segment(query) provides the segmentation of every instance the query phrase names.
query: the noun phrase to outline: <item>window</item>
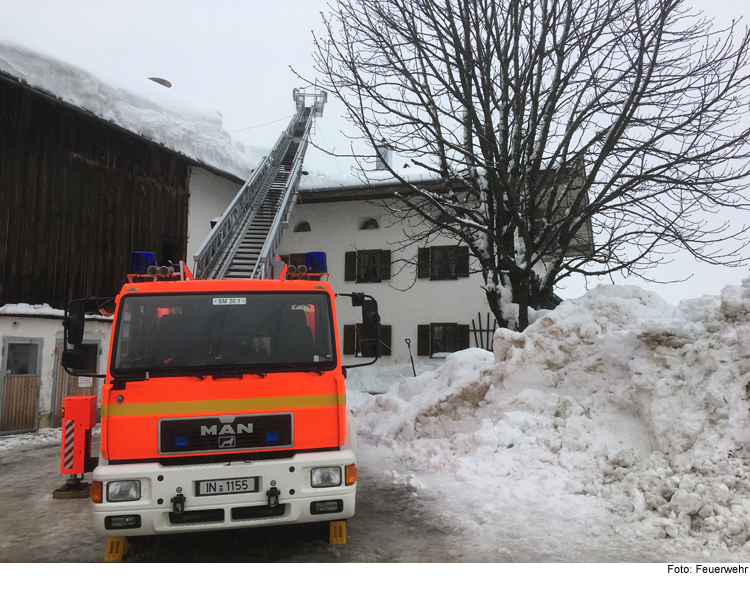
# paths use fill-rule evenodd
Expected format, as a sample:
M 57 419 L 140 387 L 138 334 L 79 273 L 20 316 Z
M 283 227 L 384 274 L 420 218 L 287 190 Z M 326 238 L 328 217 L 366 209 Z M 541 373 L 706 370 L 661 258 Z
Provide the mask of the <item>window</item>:
M 418 278 L 428 278 L 432 280 L 452 279 L 469 276 L 469 254 L 468 247 L 462 246 L 435 246 L 431 247 L 418 249 L 418 257 L 417 274 Z
M 39 345 L 36 343 L 9 343 L 7 346 L 8 353 L 6 371 L 6 376 L 33 375 L 37 375 L 38 353 Z
M 360 230 L 370 230 L 379 228 L 379 224 L 377 219 L 373 218 L 369 218 L 365 220 L 360 224 Z
M 333 346 L 333 325 L 330 300 L 326 293 L 282 292 L 239 292 L 125 296 L 121 301 L 119 318 L 115 327 L 115 342 L 111 363 L 114 377 L 138 377 L 148 370 L 155 377 L 162 375 L 216 375 L 222 371 L 255 371 L 263 373 L 306 370 L 327 371 L 337 366 Z
M 302 221 L 296 225 L 293 231 L 294 233 L 303 232 L 311 232 L 311 227 L 308 221 Z
M 344 328 L 343 354 L 348 355 L 359 355 L 361 350 L 360 346 L 362 339 L 363 324 L 359 323 L 355 325 L 345 325 Z M 391 325 L 384 325 L 380 324 L 379 337 L 381 344 L 382 352 L 382 356 L 391 356 Z
M 434 323 L 427 325 L 418 325 L 418 339 L 417 356 L 441 357 L 453 352 L 469 348 L 469 325 L 465 325 L 454 323 Z
M 360 250 L 360 251 L 345 252 L 345 281 L 355 281 L 359 283 L 374 282 L 380 282 L 386 280 L 390 280 L 390 251 L 386 250 Z

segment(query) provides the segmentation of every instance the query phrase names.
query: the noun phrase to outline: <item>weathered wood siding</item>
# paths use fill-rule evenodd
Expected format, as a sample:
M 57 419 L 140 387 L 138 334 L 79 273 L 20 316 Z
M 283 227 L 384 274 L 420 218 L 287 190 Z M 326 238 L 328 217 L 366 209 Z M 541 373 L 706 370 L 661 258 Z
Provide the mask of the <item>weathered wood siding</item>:
M 72 299 L 88 295 L 115 295 L 126 280 L 132 250 L 156 251 L 158 261 L 184 258 L 187 238 L 189 162 L 168 151 L 73 108 L 59 103 L 0 76 L 0 303 L 46 303 L 61 309 Z
M 39 376 L 4 376 L 4 382 L 2 408 L 0 414 L 0 431 L 11 431 L 35 428 L 36 410 L 36 404 L 39 380 Z

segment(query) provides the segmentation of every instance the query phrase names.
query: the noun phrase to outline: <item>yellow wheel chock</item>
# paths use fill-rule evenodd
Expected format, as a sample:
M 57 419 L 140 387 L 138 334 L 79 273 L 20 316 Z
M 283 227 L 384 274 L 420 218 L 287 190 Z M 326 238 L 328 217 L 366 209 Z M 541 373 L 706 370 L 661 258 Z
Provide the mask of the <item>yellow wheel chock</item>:
M 330 532 L 329 543 L 332 545 L 341 545 L 346 544 L 346 520 L 342 520 L 338 521 L 330 521 Z
M 104 562 L 113 562 L 120 561 L 128 551 L 131 546 L 125 537 L 109 537 L 107 538 Z

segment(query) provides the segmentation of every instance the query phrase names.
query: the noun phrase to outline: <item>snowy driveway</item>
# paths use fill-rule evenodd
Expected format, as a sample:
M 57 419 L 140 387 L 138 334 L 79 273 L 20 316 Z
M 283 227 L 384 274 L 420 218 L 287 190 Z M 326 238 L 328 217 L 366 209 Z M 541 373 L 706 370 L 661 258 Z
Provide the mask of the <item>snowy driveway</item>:
M 466 553 L 460 539 L 456 538 L 426 504 L 413 497 L 407 488 L 395 484 L 369 468 L 366 451 L 361 465 L 357 515 L 348 522 L 348 545 L 331 547 L 325 540 L 321 527 L 296 526 L 152 537 L 135 544 L 126 561 L 155 562 L 455 562 L 493 560 L 492 554 Z M 12 445 L 0 450 L 0 496 L 3 500 L 3 510 L 0 516 L 0 562 L 102 562 L 105 550 L 105 540 L 94 535 L 91 529 L 91 507 L 89 499 L 54 500 L 51 492 L 66 481 L 59 473 L 59 430 L 44 430 L 37 435 L 22 436 Z

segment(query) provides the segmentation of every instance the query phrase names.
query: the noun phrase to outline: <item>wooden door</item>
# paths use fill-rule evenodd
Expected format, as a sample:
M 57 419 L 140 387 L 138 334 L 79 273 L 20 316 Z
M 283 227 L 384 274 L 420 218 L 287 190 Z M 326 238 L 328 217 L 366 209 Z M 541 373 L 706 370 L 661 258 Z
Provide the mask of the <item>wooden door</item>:
M 73 396 L 85 396 L 96 395 L 97 378 L 91 378 L 70 376 L 62 366 L 58 365 L 55 389 L 55 404 L 51 426 L 58 427 L 62 425 L 62 404 L 63 398 Z M 84 350 L 87 366 L 85 370 L 96 374 L 99 344 L 83 344 L 75 346 L 75 348 Z M 62 357 L 62 353 L 65 347 L 64 343 L 58 343 L 58 364 Z
M 28 430 L 34 430 L 37 426 L 37 406 L 41 369 L 40 356 L 42 343 L 29 339 L 22 342 L 5 342 L 3 348 L 5 353 L 2 366 L 3 370 L 2 405 L 0 409 L 0 432 L 8 432 Z

